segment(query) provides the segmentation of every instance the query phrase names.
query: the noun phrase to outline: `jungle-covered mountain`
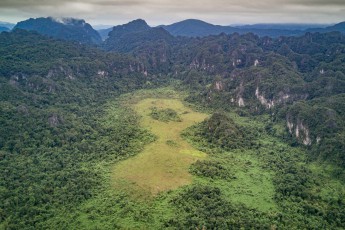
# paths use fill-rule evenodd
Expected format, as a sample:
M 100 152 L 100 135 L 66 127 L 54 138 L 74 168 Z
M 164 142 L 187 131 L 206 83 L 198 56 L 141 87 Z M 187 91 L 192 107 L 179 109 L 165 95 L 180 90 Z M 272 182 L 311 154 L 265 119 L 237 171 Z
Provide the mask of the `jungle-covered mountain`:
M 110 229 L 133 228 L 210 229 L 215 228 L 256 229 L 260 228 L 283 229 L 303 228 L 318 229 L 343 229 L 344 225 L 345 111 L 345 36 L 340 32 L 322 33 L 310 33 L 295 37 L 262 37 L 252 34 L 222 34 L 203 37 L 175 37 L 163 28 L 151 28 L 141 19 L 125 25 L 114 27 L 108 39 L 98 46 L 90 46 L 91 40 L 64 41 L 32 31 L 18 29 L 0 33 L 0 169 L 2 177 L 0 183 L 0 229 L 106 228 Z M 208 159 L 195 161 L 189 169 L 196 181 L 175 191 L 166 191 L 147 201 L 131 198 L 130 192 L 115 189 L 110 184 L 109 166 L 137 154 L 157 138 L 139 123 L 141 117 L 130 108 L 123 105 L 146 97 L 172 97 L 172 90 L 161 87 L 170 87 L 184 95 L 184 102 L 197 110 L 213 114 L 208 119 L 185 130 L 182 136 L 200 150 L 208 154 Z M 257 193 L 262 187 L 266 191 L 257 198 Z M 173 149 L 179 146 L 175 143 L 166 141 Z M 230 197 L 239 197 L 234 202 Z M 190 112 L 184 111 L 181 116 Z
M 98 30 L 99 33 L 104 40 L 106 40 L 110 35 L 109 33 L 111 32 L 111 37 L 112 35 L 114 40 L 119 39 L 123 36 L 134 32 L 140 32 L 148 30 L 151 28 L 144 20 L 140 19 L 136 19 L 126 24 L 122 25 L 115 26 L 107 29 L 104 29 Z
M 87 23 L 83 20 L 71 18 L 67 18 L 57 19 L 50 17 L 46 18 L 37 18 L 35 19 L 31 18 L 27 20 L 18 23 L 13 29 L 22 29 L 39 32 L 41 34 L 50 36 L 58 39 L 78 41 L 82 43 L 89 44 L 99 44 L 102 40 L 100 36 L 97 31 L 93 29 L 91 25 Z
M 112 31 L 109 33 L 109 37 L 105 41 L 103 45 L 105 49 L 110 51 L 125 52 L 129 52 L 133 50 L 138 47 L 142 47 L 145 46 L 145 43 L 153 43 L 161 41 L 171 41 L 175 38 L 165 30 L 161 28 L 150 28 L 144 20 L 138 19 L 123 25 L 113 27 Z

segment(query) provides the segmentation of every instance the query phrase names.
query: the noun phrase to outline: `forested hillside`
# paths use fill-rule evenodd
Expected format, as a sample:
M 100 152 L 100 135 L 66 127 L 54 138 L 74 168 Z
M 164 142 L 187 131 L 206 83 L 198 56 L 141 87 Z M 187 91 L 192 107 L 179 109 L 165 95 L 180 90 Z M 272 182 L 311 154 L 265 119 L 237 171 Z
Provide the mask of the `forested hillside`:
M 345 228 L 345 172 L 345 36 L 340 33 L 308 33 L 299 37 L 261 38 L 253 34 L 214 35 L 201 38 L 174 37 L 162 28 L 151 28 L 143 21 L 139 20 L 113 29 L 106 41 L 98 46 L 92 46 L 75 41 L 56 40 L 33 31 L 17 30 L 0 34 L 0 185 L 0 229 L 197 229 L 341 229 Z M 153 187 L 154 192 L 117 176 L 131 170 L 127 179 L 134 181 L 155 176 L 155 170 L 164 170 L 167 184 L 179 184 L 171 189 Z M 172 153 L 169 160 L 159 158 L 162 154 L 157 154 L 150 158 L 135 158 L 146 152 L 150 143 L 154 146 L 164 146 L 165 150 L 182 154 L 181 159 Z M 140 165 L 140 159 L 144 159 L 142 167 L 148 170 L 143 178 L 125 165 Z M 159 128 L 167 126 L 169 131 L 180 130 L 172 138 Z M 154 185 L 160 186 L 157 181 L 148 181 Z M 121 171 L 115 167 L 122 163 Z M 142 124 L 152 124 L 151 129 Z
M 114 50 L 132 54 L 145 62 L 149 73 L 163 73 L 182 80 L 196 90 L 196 95 L 190 97 L 192 101 L 198 100 L 204 104 L 214 107 L 218 106 L 232 108 L 237 107 L 246 108 L 250 114 L 259 114 L 263 112 L 274 114 L 274 119 L 285 120 L 287 129 L 292 137 L 296 138 L 298 142 L 314 148 L 313 153 L 333 160 L 341 165 L 345 165 L 344 159 L 341 155 L 344 151 L 344 127 L 341 101 L 345 92 L 344 57 L 345 36 L 337 32 L 323 34 L 317 33 L 313 34 L 308 33 L 300 37 L 282 37 L 278 39 L 274 39 L 267 37 L 260 38 L 252 34 L 240 35 L 236 34 L 230 35 L 224 34 L 202 38 L 171 38 L 155 33 L 158 40 L 152 40 L 153 36 L 146 37 L 144 32 L 140 32 L 131 38 L 138 42 L 126 38 L 118 40 L 122 47 L 130 47 L 126 50 L 112 46 Z M 332 150 L 327 154 L 323 153 L 330 147 L 324 147 L 332 144 Z M 302 102 L 306 105 L 302 109 L 298 109 Z M 110 35 L 108 43 L 113 39 Z M 318 116 L 315 117 L 316 109 Z

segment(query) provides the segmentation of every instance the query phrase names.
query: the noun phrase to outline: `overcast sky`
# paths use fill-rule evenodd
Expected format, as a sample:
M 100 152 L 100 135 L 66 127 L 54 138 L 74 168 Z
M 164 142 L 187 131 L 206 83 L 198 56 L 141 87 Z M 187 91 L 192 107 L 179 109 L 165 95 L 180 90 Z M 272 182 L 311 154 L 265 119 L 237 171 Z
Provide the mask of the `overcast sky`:
M 31 18 L 51 16 L 56 17 L 70 17 L 81 18 L 93 25 L 101 24 L 112 25 L 122 24 L 134 19 L 141 18 L 145 20 L 151 25 L 168 24 L 190 18 L 200 19 L 215 24 L 225 25 L 236 24 L 275 23 L 333 23 L 345 21 L 345 0 L 0 0 L 0 21 L 16 22 Z

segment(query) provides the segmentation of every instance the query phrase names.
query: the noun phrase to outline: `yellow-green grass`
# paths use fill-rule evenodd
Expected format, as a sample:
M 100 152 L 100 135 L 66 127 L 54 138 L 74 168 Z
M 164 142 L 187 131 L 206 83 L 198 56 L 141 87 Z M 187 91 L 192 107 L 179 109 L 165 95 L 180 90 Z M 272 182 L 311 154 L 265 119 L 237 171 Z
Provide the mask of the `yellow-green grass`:
M 178 188 L 179 187 L 191 183 L 192 177 L 188 171 L 190 165 L 197 160 L 206 158 L 206 154 L 197 150 L 180 136 L 181 132 L 188 127 L 205 119 L 207 115 L 202 113 L 196 112 L 184 105 L 179 99 L 147 98 L 138 102 L 131 107 L 141 116 L 141 126 L 148 129 L 157 136 L 157 140 L 147 145 L 141 153 L 133 157 L 118 163 L 114 166 L 112 174 L 112 179 L 114 186 L 118 189 L 122 189 L 136 196 L 143 196 L 154 195 L 160 192 Z M 182 119 L 181 123 L 172 121 L 167 122 L 163 122 L 153 119 L 150 115 L 152 106 L 161 109 L 171 108 L 176 111 Z

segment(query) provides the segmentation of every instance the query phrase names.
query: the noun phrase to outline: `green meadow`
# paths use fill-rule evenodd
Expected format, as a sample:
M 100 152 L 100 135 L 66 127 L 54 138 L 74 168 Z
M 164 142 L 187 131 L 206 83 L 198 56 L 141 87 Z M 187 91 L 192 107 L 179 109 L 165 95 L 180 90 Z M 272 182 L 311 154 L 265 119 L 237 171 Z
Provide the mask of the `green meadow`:
M 135 156 L 119 163 L 115 165 L 112 174 L 112 179 L 115 189 L 131 188 L 144 194 L 155 195 L 160 192 L 178 188 L 178 187 L 192 183 L 192 176 L 188 171 L 190 164 L 199 159 L 204 159 L 206 154 L 197 150 L 181 137 L 181 132 L 188 127 L 204 120 L 208 115 L 196 112 L 186 106 L 178 99 L 147 98 L 142 100 L 135 104 L 131 105 L 133 109 L 140 117 L 140 123 L 142 127 L 148 130 L 157 137 L 155 141 L 145 146 L 144 150 Z M 170 109 L 176 112 L 182 120 L 179 121 L 162 121 L 154 119 L 150 114 L 153 107 L 159 110 Z

